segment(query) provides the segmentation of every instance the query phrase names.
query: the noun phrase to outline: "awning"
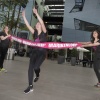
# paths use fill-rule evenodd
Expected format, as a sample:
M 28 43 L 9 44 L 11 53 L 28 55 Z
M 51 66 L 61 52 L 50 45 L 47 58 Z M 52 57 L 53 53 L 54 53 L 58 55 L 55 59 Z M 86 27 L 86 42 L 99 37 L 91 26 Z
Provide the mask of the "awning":
M 89 50 L 84 48 L 78 47 L 77 46 L 77 50 L 80 51 L 87 52 L 91 52 Z

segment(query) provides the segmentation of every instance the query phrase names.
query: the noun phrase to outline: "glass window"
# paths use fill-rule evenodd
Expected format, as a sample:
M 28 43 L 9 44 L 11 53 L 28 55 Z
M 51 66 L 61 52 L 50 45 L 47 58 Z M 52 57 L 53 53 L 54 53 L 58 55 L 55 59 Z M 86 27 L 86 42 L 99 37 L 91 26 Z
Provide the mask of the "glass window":
M 99 27 L 100 27 L 100 26 L 92 23 L 87 22 L 82 20 L 76 19 L 74 17 L 74 25 L 76 30 L 91 31 L 90 32 L 94 30 Z
M 77 12 L 82 11 L 84 4 L 85 0 L 75 0 L 75 5 L 70 12 L 70 13 L 75 12 Z

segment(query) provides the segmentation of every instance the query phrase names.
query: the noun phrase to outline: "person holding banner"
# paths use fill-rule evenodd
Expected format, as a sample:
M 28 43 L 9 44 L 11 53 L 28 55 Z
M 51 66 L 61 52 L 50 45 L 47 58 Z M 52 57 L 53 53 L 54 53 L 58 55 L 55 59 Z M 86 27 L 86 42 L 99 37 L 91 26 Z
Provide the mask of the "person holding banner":
M 93 47 L 94 51 L 94 70 L 98 80 L 98 82 L 95 86 L 100 88 L 100 29 L 97 29 L 93 31 L 91 35 L 91 42 L 80 42 L 83 44 L 82 47 Z
M 4 26 L 3 29 L 2 33 L 1 31 L 0 34 L 0 41 L 1 39 L 0 46 L 0 72 L 5 71 L 3 72 L 7 72 L 8 71 L 3 68 L 3 66 L 4 60 L 8 50 L 10 43 L 10 38 L 8 38 L 12 35 L 9 35 L 9 30 L 8 26 Z
M 46 50 L 45 48 L 33 47 L 32 49 L 32 53 L 31 53 L 29 66 L 28 73 L 29 86 L 27 88 L 24 92 L 24 93 L 28 93 L 33 91 L 33 81 L 34 71 L 36 75 L 36 78 L 34 78 L 34 82 L 37 82 L 39 78 L 40 74 L 40 67 L 44 60 L 45 60 L 46 54 Z M 47 40 L 47 31 L 43 21 L 39 15 L 37 11 L 38 10 L 34 8 L 33 11 L 34 14 L 36 15 L 39 22 L 38 21 L 35 27 L 35 29 L 30 26 L 25 16 L 25 9 L 22 13 L 22 16 L 27 27 L 32 34 L 34 39 L 34 42 L 40 43 L 41 42 L 46 42 Z

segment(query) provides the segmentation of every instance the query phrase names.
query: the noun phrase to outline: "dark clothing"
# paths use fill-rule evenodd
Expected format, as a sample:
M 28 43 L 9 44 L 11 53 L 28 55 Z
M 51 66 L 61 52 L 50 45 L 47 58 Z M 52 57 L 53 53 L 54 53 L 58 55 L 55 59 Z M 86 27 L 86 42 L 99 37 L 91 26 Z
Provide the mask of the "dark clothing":
M 99 84 L 100 82 L 100 59 L 95 59 L 94 62 L 94 70 L 97 77 Z
M 45 59 L 46 55 L 46 49 L 37 47 L 33 47 L 30 57 L 30 61 L 29 66 L 28 73 L 29 85 L 32 85 L 33 84 L 33 80 L 34 72 L 35 70 L 36 77 L 39 77 L 40 69 L 41 64 L 42 64 Z M 46 35 L 47 34 L 42 32 L 39 36 L 37 32 L 37 31 L 35 31 L 33 36 L 34 38 L 34 42 L 46 42 L 47 40 Z
M 95 51 L 93 52 L 95 52 L 94 57 L 94 70 L 98 79 L 99 84 L 100 82 L 100 45 L 99 45 L 95 47 Z M 97 41 L 100 43 L 100 40 Z
M 87 67 L 86 66 L 88 62 L 88 61 L 87 57 L 84 57 L 82 61 L 83 65 L 83 67 Z
M 34 41 L 35 43 L 37 38 L 38 40 L 39 38 L 39 42 L 46 42 L 47 40 L 47 33 L 41 32 L 41 34 L 39 36 L 37 31 L 36 29 L 33 35 Z M 33 47 L 33 49 L 38 50 L 46 51 L 46 49 L 45 48 Z
M 39 37 L 40 42 L 46 42 L 47 40 L 47 33 L 41 32 L 42 33 L 38 35 L 38 33 L 36 29 L 33 35 L 34 41 Z
M 0 48 L 0 69 L 4 68 L 3 67 L 4 60 L 8 50 L 8 48 Z
M 33 50 L 31 55 L 30 58 L 30 62 L 28 71 L 29 85 L 32 85 L 34 72 L 35 70 L 36 77 L 39 77 L 40 69 L 40 67 L 44 60 L 45 60 L 46 54 L 44 51 L 34 50 Z
M 7 53 L 9 47 L 10 39 L 8 38 L 4 40 L 1 40 L 0 45 L 0 68 L 3 68 L 3 65 L 5 57 Z M 0 36 L 5 36 L 3 37 L 7 36 L 6 33 L 2 32 L 0 32 Z
M 3 47 L 4 48 L 8 48 L 9 47 L 10 39 L 8 38 L 4 40 L 1 40 L 0 45 L 1 49 Z M 5 36 L 3 37 L 7 36 L 6 33 L 2 32 L 0 32 L 0 36 Z
M 18 51 L 18 55 L 22 57 L 25 55 L 26 50 L 24 48 L 20 48 Z

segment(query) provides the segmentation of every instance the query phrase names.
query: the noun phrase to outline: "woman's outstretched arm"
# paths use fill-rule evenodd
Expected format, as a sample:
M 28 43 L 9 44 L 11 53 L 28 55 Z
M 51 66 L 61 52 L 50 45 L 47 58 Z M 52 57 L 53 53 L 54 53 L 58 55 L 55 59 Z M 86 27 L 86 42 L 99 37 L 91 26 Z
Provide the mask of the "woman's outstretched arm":
M 3 40 L 4 40 L 10 37 L 12 35 L 8 35 L 6 36 L 0 36 L 0 39 Z
M 42 30 L 45 34 L 47 32 L 46 28 L 42 19 L 39 14 L 38 15 L 37 9 L 33 8 L 33 12 L 37 17 L 37 18 L 40 23 L 42 27 Z
M 91 47 L 100 45 L 99 41 L 98 43 L 97 41 L 96 43 L 84 44 L 83 43 L 82 47 Z
M 25 13 L 25 9 L 22 13 L 22 16 L 27 27 L 32 34 L 34 34 L 34 30 L 30 25 L 26 18 Z

